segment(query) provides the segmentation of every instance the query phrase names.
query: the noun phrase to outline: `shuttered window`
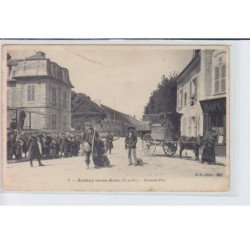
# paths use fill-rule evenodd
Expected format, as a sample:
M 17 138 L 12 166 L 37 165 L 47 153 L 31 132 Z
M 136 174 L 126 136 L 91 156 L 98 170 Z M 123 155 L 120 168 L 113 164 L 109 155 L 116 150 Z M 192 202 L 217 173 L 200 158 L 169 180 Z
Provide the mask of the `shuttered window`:
M 51 90 L 52 92 L 52 105 L 55 106 L 56 106 L 56 88 L 54 87 L 53 86 Z
M 186 136 L 186 118 L 183 118 L 182 123 L 182 135 Z
M 27 88 L 27 101 L 30 102 L 34 102 L 35 100 L 35 85 L 28 85 Z
M 11 90 L 9 89 L 7 89 L 7 106 L 10 107 L 11 105 Z
M 188 105 L 187 104 L 187 93 L 185 91 L 184 96 L 184 106 Z
M 63 94 L 63 109 L 67 109 L 68 100 L 68 96 L 67 91 L 64 91 Z
M 226 65 L 224 64 L 225 65 L 216 66 L 215 69 L 215 75 L 214 88 L 214 92 L 215 94 L 223 92 L 227 91 L 226 90 Z
M 180 99 L 179 97 L 180 103 L 180 108 L 183 104 L 183 91 L 181 89 L 179 93 L 180 93 Z
M 56 129 L 56 114 L 52 114 L 52 129 Z
M 226 65 L 222 65 L 221 70 L 221 91 L 224 92 L 226 91 Z
M 220 78 L 220 67 L 215 67 L 215 87 L 214 91 L 215 93 L 219 93 Z

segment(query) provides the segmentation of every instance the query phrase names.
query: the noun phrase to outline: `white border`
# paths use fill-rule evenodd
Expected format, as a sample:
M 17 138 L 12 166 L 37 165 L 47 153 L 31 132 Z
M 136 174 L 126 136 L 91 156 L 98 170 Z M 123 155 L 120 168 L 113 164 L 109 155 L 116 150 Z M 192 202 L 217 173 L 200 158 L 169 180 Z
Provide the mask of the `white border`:
M 230 174 L 231 191 L 226 193 L 216 192 L 193 192 L 141 193 L 4 193 L 0 193 L 0 204 L 9 205 L 151 205 L 188 205 L 205 204 L 209 205 L 230 204 L 240 204 L 249 203 L 250 199 L 249 195 L 245 194 L 242 197 L 242 183 L 248 185 L 249 191 L 250 181 L 246 182 L 245 178 L 250 175 L 248 168 L 244 167 L 243 162 L 239 160 L 239 154 L 237 149 L 241 150 L 240 143 L 239 126 L 242 112 L 237 112 L 240 110 L 243 99 L 238 97 L 242 93 L 237 89 L 239 82 L 245 81 L 243 72 L 248 73 L 244 61 L 250 60 L 250 41 L 220 40 L 138 40 L 140 39 L 130 40 L 117 39 L 83 40 L 2 40 L 0 45 L 7 44 L 140 44 L 199 45 L 231 45 L 231 50 L 230 65 L 231 69 L 230 84 L 231 84 L 230 91 L 231 108 L 230 113 L 230 130 L 231 134 L 230 147 L 230 156 L 231 176 Z M 242 173 L 247 171 L 247 175 Z

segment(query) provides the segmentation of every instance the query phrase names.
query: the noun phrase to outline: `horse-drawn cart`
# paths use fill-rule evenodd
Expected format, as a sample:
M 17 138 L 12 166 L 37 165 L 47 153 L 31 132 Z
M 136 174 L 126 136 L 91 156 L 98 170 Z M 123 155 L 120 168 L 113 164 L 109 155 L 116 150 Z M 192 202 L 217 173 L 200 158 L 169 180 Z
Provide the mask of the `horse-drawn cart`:
M 161 123 L 152 123 L 151 128 L 151 132 L 145 134 L 143 138 L 142 139 L 142 149 L 144 153 L 146 156 L 150 156 L 154 155 L 157 146 L 158 146 L 162 147 L 165 154 L 170 157 L 174 155 L 177 150 L 177 144 L 180 137 L 180 122 L 181 114 L 180 114 L 176 112 L 171 112 L 173 113 L 167 113 L 163 122 Z

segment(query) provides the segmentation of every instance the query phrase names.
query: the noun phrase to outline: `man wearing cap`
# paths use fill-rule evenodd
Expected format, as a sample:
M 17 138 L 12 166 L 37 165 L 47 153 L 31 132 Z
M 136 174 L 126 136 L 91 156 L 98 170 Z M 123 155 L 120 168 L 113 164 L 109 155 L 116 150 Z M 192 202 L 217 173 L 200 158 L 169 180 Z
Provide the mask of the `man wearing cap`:
M 125 149 L 129 150 L 128 151 L 128 155 L 129 165 L 132 165 L 132 159 L 133 157 L 133 162 L 134 166 L 137 166 L 136 148 L 137 141 L 137 137 L 135 133 L 135 127 L 132 127 L 132 126 L 128 128 L 129 131 L 127 137 L 126 135 L 125 144 Z

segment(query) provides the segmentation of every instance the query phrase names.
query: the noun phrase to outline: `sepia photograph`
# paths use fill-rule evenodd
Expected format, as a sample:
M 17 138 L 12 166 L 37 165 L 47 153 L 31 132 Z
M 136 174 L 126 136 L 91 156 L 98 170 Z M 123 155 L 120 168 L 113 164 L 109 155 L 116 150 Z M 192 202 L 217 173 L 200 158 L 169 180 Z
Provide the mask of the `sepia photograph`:
M 56 44 L 2 44 L 1 70 L 2 74 L 2 156 L 2 190 L 8 192 L 217 192 L 230 192 L 230 156 L 229 152 L 230 142 L 230 45 L 220 45 L 118 44 Z

